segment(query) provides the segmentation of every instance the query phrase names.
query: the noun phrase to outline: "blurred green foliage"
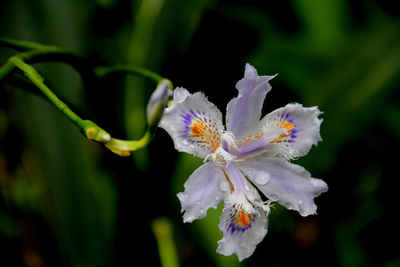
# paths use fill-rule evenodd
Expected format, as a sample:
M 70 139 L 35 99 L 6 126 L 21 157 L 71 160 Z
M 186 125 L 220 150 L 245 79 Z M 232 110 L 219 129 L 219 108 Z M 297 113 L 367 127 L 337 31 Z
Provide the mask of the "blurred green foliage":
M 207 218 L 183 225 L 176 193 L 183 191 L 183 183 L 203 161 L 192 156 L 177 153 L 168 135 L 160 130 L 147 148 L 134 154 L 132 158 L 120 158 L 97 144 L 88 142 L 65 117 L 39 95 L 29 93 L 31 88 L 8 83 L 1 84 L 0 92 L 0 266 L 136 266 L 144 259 L 149 266 L 159 266 L 165 258 L 174 261 L 173 248 L 170 257 L 157 253 L 162 246 L 154 228 L 160 220 L 172 231 L 179 264 L 183 266 L 211 265 L 218 266 L 249 266 L 260 264 L 271 266 L 375 266 L 399 266 L 400 254 L 395 244 L 400 237 L 396 198 L 399 185 L 396 154 L 400 145 L 400 13 L 390 1 L 359 0 L 257 1 L 223 0 L 101 0 L 95 1 L 63 0 L 2 0 L 0 4 L 0 36 L 67 48 L 85 57 L 94 66 L 129 64 L 150 69 L 193 92 L 201 90 L 223 111 L 231 98 L 236 96 L 235 83 L 243 76 L 244 64 L 248 62 L 255 66 L 260 74 L 280 74 L 271 81 L 273 88 L 266 100 L 264 114 L 289 102 L 298 102 L 308 106 L 318 106 L 324 112 L 321 133 L 324 140 L 306 156 L 296 162 L 327 182 L 331 190 L 317 199 L 318 215 L 304 218 L 277 205 L 271 212 L 268 233 L 252 257 L 239 264 L 235 256 L 227 257 L 216 254 L 217 242 L 222 236 L 218 229 L 220 210 L 209 210 Z M 78 113 L 96 122 L 114 136 L 131 139 L 139 139 L 145 131 L 145 106 L 155 84 L 139 78 L 110 77 L 99 83 L 85 84 L 77 71 L 65 64 L 44 62 L 35 65 L 49 87 Z M 0 46 L 0 65 L 16 52 Z

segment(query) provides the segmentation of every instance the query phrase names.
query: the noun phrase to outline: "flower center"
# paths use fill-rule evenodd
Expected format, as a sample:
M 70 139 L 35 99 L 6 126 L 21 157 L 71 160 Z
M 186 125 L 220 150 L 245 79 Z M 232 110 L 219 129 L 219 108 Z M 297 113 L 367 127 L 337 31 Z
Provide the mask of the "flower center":
M 231 150 L 237 150 L 238 148 L 234 139 L 234 137 L 232 133 L 228 132 L 224 132 L 221 136 L 221 141 L 220 145 L 216 148 L 214 152 L 205 157 L 204 161 L 207 161 L 211 157 L 215 164 L 219 166 L 224 167 L 230 162 L 234 160 L 235 160 L 236 156 L 228 152 Z

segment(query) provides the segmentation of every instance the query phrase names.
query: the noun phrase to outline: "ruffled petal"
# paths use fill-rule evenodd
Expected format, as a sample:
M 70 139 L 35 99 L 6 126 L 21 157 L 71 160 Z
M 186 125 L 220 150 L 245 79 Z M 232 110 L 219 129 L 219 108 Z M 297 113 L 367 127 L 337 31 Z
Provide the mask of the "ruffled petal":
M 256 157 L 262 154 L 267 157 L 283 157 L 287 159 L 293 159 L 304 155 L 308 153 L 312 145 L 317 145 L 318 141 L 322 140 L 320 136 L 320 126 L 322 119 L 317 118 L 321 113 L 317 107 L 305 108 L 298 104 L 289 104 L 286 106 L 276 110 L 267 115 L 260 121 L 252 134 L 237 141 L 238 150 L 234 151 L 229 152 L 235 155 L 240 160 Z
M 311 177 L 310 173 L 301 166 L 290 163 L 283 159 L 279 158 L 256 158 L 245 161 L 236 163 L 240 169 L 266 197 L 279 203 L 287 208 L 297 210 L 303 216 L 307 216 L 316 213 L 317 207 L 314 202 L 314 198 L 328 190 L 327 184 L 322 180 Z
M 227 106 L 226 124 L 227 130 L 233 133 L 236 138 L 240 139 L 250 134 L 253 129 L 257 124 L 261 116 L 261 111 L 266 94 L 272 89 L 268 82 L 271 79 L 276 76 L 258 76 L 256 69 L 249 64 L 246 64 L 244 77 L 235 85 L 239 92 L 238 96 L 230 101 Z
M 174 104 L 165 110 L 163 117 L 158 125 L 167 131 L 173 139 L 175 147 L 178 151 L 185 152 L 204 158 L 214 152 L 219 146 L 221 142 L 221 136 L 224 129 L 222 123 L 222 115 L 216 106 L 207 100 L 203 93 L 199 92 L 191 95 L 185 88 L 178 88 L 174 90 Z
M 188 222 L 205 217 L 209 208 L 211 207 L 216 208 L 219 202 L 223 200 L 224 198 L 225 191 L 221 190 L 220 188 L 225 179 L 222 169 L 211 162 L 207 162 L 194 171 L 184 185 L 185 190 L 177 195 L 181 203 L 182 208 L 182 212 L 185 212 L 183 216 L 184 222 Z
M 252 255 L 256 247 L 263 239 L 267 233 L 267 212 L 260 208 L 257 208 L 253 214 L 247 212 L 236 205 L 235 206 L 225 203 L 225 206 L 220 218 L 219 228 L 223 234 L 223 238 L 218 243 L 217 252 L 226 256 L 237 254 L 239 261 L 240 261 Z
M 219 246 L 217 252 L 227 256 L 236 253 L 240 261 L 252 255 L 258 243 L 263 239 L 267 232 L 267 216 L 270 208 L 261 203 L 261 198 L 257 190 L 244 176 L 234 163 L 229 163 L 223 170 L 227 180 L 230 185 L 230 191 L 225 195 L 224 208 L 220 220 L 219 227 L 224 236 L 222 240 L 218 241 Z
M 287 159 L 291 159 L 306 155 L 313 145 L 317 145 L 319 141 L 322 141 L 320 134 L 320 126 L 323 120 L 318 118 L 319 115 L 323 113 L 316 107 L 305 108 L 300 104 L 289 104 L 284 107 L 276 110 L 265 116 L 259 124 L 264 125 L 269 128 L 278 128 L 285 131 L 279 137 L 274 139 L 267 148 L 267 155 L 283 156 Z

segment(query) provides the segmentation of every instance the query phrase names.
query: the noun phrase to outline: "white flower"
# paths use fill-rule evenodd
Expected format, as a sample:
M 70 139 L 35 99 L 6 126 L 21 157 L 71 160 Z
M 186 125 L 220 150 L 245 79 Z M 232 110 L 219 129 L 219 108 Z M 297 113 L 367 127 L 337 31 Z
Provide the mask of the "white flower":
M 314 178 L 302 167 L 287 161 L 307 154 L 311 147 L 321 140 L 319 132 L 322 120 L 317 117 L 321 114 L 317 107 L 306 108 L 299 104 L 289 104 L 268 114 L 261 121 L 261 111 L 265 97 L 271 88 L 268 81 L 275 76 L 258 76 L 256 69 L 246 63 L 245 76 L 236 85 L 240 95 L 228 102 L 226 120 L 226 131 L 223 126 L 221 113 L 215 105 L 208 101 L 203 93 L 190 94 L 185 88 L 175 88 L 174 93 L 174 104 L 167 108 L 159 125 L 170 134 L 178 151 L 186 152 L 205 159 L 205 163 L 196 170 L 186 182 L 184 192 L 177 194 L 182 206 L 184 223 L 205 217 L 210 206 L 215 208 L 220 201 L 224 200 L 224 207 L 220 220 L 219 227 L 224 236 L 219 242 L 218 252 L 224 255 L 230 255 L 236 253 L 240 261 L 252 255 L 257 245 L 267 233 L 267 217 L 270 211 L 270 203 L 275 201 L 289 209 L 297 210 L 303 217 L 315 213 L 317 208 L 313 198 L 329 189 L 324 181 Z M 263 193 L 268 200 L 263 202 L 257 190 Z

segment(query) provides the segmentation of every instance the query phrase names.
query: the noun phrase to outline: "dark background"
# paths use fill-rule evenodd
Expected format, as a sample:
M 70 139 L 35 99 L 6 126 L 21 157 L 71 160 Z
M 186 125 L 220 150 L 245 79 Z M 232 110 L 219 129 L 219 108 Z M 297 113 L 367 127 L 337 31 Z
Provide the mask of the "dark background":
M 330 190 L 316 199 L 319 215 L 305 217 L 276 205 L 269 218 L 269 232 L 251 257 L 239 264 L 235 255 L 227 258 L 216 253 L 217 241 L 222 237 L 218 229 L 219 211 L 210 210 L 207 218 L 183 225 L 177 194 L 192 171 L 203 161 L 175 151 L 171 139 L 163 130 L 159 130 L 151 144 L 131 157 L 123 158 L 113 154 L 101 145 L 85 139 L 74 125 L 41 96 L 9 83 L 2 84 L 0 90 L 0 266 L 160 266 L 156 239 L 151 226 L 161 217 L 170 224 L 180 266 L 400 266 L 398 199 L 399 186 L 398 159 L 400 128 L 400 12 L 393 1 L 353 0 L 234 1 L 158 0 L 104 0 L 90 1 L 68 0 L 1 0 L 0 5 L 0 36 L 67 48 L 86 58 L 92 66 L 110 66 L 124 64 L 145 67 L 171 80 L 175 86 L 183 86 L 191 92 L 202 91 L 225 113 L 227 102 L 238 94 L 234 86 L 243 76 L 246 61 L 256 67 L 260 75 L 279 75 L 271 81 L 273 89 L 268 95 L 263 110 L 265 114 L 290 102 L 298 102 L 308 106 L 319 106 L 324 121 L 321 127 L 322 142 L 306 156 L 294 162 L 328 183 Z M 138 139 L 145 132 L 145 104 L 155 86 L 154 82 L 135 77 L 117 78 L 94 84 L 84 84 L 79 73 L 68 64 L 47 62 L 34 65 L 54 92 L 82 117 L 92 120 L 117 138 Z M 17 51 L 0 46 L 0 65 Z

